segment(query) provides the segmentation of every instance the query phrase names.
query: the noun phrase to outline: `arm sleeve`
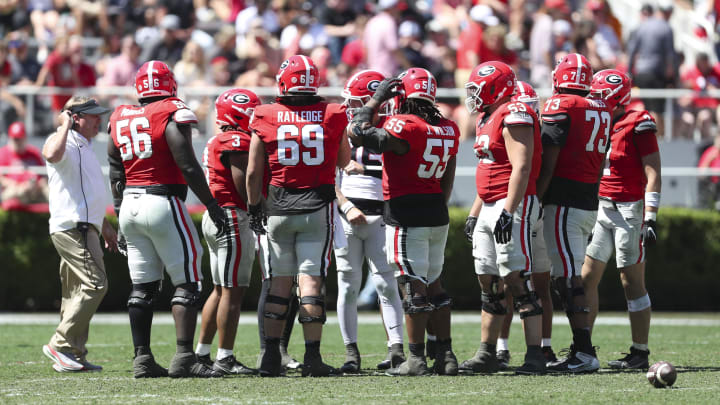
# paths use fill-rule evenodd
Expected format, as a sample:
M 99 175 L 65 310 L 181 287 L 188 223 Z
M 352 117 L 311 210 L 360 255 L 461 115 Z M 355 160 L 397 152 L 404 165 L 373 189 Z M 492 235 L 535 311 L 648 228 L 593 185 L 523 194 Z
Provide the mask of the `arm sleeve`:
M 541 128 L 541 137 L 543 146 L 564 146 L 568 137 L 570 125 L 570 120 L 568 116 L 564 114 L 559 114 L 559 115 L 547 117 L 548 116 L 543 116 L 543 122 Z M 564 119 L 560 119 L 560 115 L 564 116 Z

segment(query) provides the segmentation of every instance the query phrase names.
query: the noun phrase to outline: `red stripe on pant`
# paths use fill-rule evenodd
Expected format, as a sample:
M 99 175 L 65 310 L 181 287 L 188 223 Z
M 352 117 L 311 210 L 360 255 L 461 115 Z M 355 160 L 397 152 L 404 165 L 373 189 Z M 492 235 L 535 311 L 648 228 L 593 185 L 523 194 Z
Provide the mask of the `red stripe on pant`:
M 192 266 L 194 278 L 194 281 L 199 281 L 199 278 L 197 264 L 197 252 L 192 235 L 188 226 L 188 221 L 185 217 L 184 211 L 180 202 L 178 198 L 174 196 L 174 201 L 177 207 L 178 213 L 181 219 L 183 227 L 186 233 L 189 243 L 191 247 L 192 255 Z
M 233 281 L 232 286 L 238 286 L 238 279 L 239 267 L 241 259 L 242 253 L 242 244 L 240 238 L 240 233 L 236 207 L 231 209 L 232 216 L 232 220 L 234 237 L 236 244 L 235 259 L 233 264 L 232 275 L 232 279 Z
M 530 271 L 530 259 L 526 247 L 526 232 L 525 234 L 526 218 L 531 214 L 527 212 L 528 208 L 528 201 L 529 197 L 525 196 L 523 200 L 523 211 L 521 219 L 520 232 L 520 243 L 522 252 L 526 262 L 524 271 Z
M 555 234 L 556 242 L 561 260 L 563 264 L 564 272 L 564 277 L 568 277 L 569 272 L 568 269 L 567 258 L 564 254 L 564 250 L 561 241 L 561 232 L 560 219 L 561 207 L 557 206 L 555 218 Z
M 400 228 L 396 226 L 395 230 L 394 241 L 394 259 L 395 263 L 399 269 L 401 275 L 405 275 L 406 274 L 405 270 L 404 270 L 399 258 L 400 255 L 399 250 L 399 236 Z

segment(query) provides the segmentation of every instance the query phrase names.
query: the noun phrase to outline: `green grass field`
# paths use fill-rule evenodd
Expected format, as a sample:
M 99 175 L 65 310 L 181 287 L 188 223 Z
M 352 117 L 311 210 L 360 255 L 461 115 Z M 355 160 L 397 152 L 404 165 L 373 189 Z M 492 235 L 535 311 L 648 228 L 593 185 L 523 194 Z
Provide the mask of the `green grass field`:
M 291 373 L 287 378 L 263 379 L 256 377 L 233 377 L 210 380 L 187 379 L 177 380 L 168 379 L 136 380 L 132 378 L 132 349 L 129 326 L 125 324 L 92 324 L 88 359 L 106 368 L 100 373 L 59 374 L 52 370 L 51 361 L 42 354 L 41 346 L 47 342 L 54 329 L 54 324 L 0 324 L 0 404 L 56 404 L 79 403 L 125 404 L 146 403 L 253 403 L 427 403 L 568 404 L 656 404 L 720 404 L 720 317 L 716 314 L 656 314 L 651 333 L 651 362 L 662 360 L 670 361 L 678 368 L 679 374 L 674 389 L 654 389 L 648 383 L 643 372 L 616 372 L 606 369 L 592 375 L 527 377 L 516 376 L 509 372 L 490 376 L 392 378 L 374 374 L 373 367 L 385 356 L 384 333 L 380 324 L 361 324 L 359 334 L 363 365 L 368 374 L 360 376 L 319 379 L 306 379 Z M 622 325 L 597 325 L 594 334 L 594 344 L 598 346 L 601 365 L 620 356 L 629 347 L 629 327 Z M 479 342 L 479 323 L 453 323 L 454 348 L 460 362 L 472 356 Z M 244 324 L 240 326 L 235 351 L 239 360 L 248 365 L 254 366 L 257 352 L 257 326 Z M 174 328 L 164 323 L 153 328 L 153 350 L 159 363 L 167 366 L 174 350 Z M 339 367 L 344 361 L 344 350 L 337 323 L 325 326 L 322 350 L 326 362 Z M 515 322 L 511 332 L 510 346 L 513 366 L 519 366 L 522 360 L 523 344 L 520 326 Z M 553 339 L 556 352 L 570 342 L 569 327 L 555 324 Z M 298 325 L 289 350 L 300 361 L 304 349 Z M 705 325 L 693 325 L 685 320 L 700 320 Z M 252 318 L 253 314 L 243 312 L 242 319 Z

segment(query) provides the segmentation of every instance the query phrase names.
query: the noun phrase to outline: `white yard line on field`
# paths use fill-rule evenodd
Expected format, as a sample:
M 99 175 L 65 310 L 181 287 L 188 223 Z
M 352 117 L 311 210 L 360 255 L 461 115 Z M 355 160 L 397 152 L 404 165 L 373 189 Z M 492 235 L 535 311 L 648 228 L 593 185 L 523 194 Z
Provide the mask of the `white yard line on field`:
M 53 325 L 59 323 L 59 315 L 47 313 L 0 313 L 0 325 Z M 720 326 L 720 315 L 708 318 L 684 318 L 677 316 L 665 317 L 661 314 L 653 314 L 652 325 L 657 326 Z M 128 316 L 124 313 L 101 313 L 95 315 L 92 321 L 93 324 L 128 324 Z M 480 323 L 480 313 L 454 313 L 451 320 L 455 324 Z M 597 319 L 596 324 L 601 325 L 629 325 L 628 317 L 624 316 L 604 316 L 600 315 Z M 382 322 L 379 314 L 371 313 L 361 313 L 358 317 L 359 324 L 381 324 Z M 173 324 L 172 315 L 166 312 L 154 314 L 153 324 L 160 325 L 168 325 Z M 257 323 L 257 318 L 254 313 L 246 312 L 240 316 L 240 324 L 248 325 Z M 567 318 L 561 313 L 556 313 L 553 319 L 553 324 L 562 325 L 568 325 Z M 337 324 L 337 316 L 329 315 L 327 324 Z M 513 323 L 519 323 L 519 317 L 513 317 Z

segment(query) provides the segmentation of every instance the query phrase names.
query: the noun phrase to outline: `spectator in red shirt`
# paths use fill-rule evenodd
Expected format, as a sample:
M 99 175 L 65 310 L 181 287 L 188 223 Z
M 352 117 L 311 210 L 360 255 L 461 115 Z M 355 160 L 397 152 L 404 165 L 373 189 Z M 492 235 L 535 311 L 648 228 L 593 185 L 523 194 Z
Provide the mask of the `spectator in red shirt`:
M 682 122 L 691 129 L 694 127 L 699 129 L 701 136 L 706 139 L 710 138 L 712 124 L 715 116 L 720 113 L 720 100 L 706 95 L 706 91 L 720 88 L 720 62 L 714 66 L 709 62 L 709 56 L 705 53 L 700 53 L 696 56 L 695 65 L 689 68 L 682 76 L 684 87 L 694 90 L 697 93 L 689 100 L 681 100 L 680 104 L 687 110 L 682 113 Z
M 45 166 L 39 150 L 35 147 L 27 144 L 25 128 L 23 122 L 14 122 L 8 129 L 9 143 L 0 149 L 0 168 L 6 169 L 15 168 L 20 170 L 8 172 L 0 171 L 0 185 L 2 189 L 0 197 L 4 205 L 12 202 L 24 204 L 47 202 L 47 179 L 26 169 L 31 166 Z
M 458 47 L 456 55 L 457 64 L 457 68 L 455 72 L 455 83 L 458 88 L 463 88 L 469 77 L 472 69 L 480 63 L 480 54 L 482 45 L 483 31 L 488 22 L 493 22 L 492 18 L 498 19 L 493 14 L 492 9 L 485 5 L 476 5 L 470 11 L 466 27 L 461 31 L 458 40 Z
M 81 37 L 77 36 L 69 38 L 62 37 L 57 39 L 54 51 L 50 53 L 38 76 L 36 83 L 37 86 L 43 86 L 47 80 L 50 87 L 72 88 L 79 87 L 87 87 L 94 86 L 96 82 L 96 76 L 93 67 L 83 62 Z M 61 111 L 64 105 L 70 98 L 71 94 L 57 94 L 52 96 L 51 109 L 56 112 Z
M 720 201 L 720 177 L 716 176 L 698 177 L 698 183 L 699 199 L 702 207 L 711 207 L 716 209 L 720 209 L 718 202 Z M 720 169 L 720 134 L 715 136 L 713 144 L 708 147 L 702 154 L 699 160 L 698 167 L 703 168 Z

